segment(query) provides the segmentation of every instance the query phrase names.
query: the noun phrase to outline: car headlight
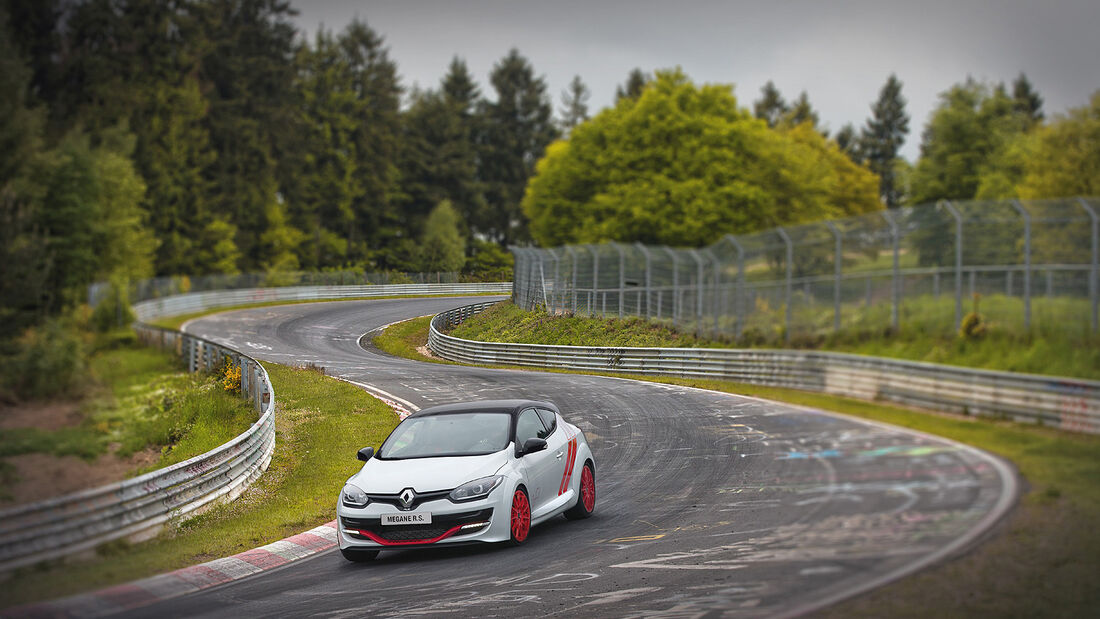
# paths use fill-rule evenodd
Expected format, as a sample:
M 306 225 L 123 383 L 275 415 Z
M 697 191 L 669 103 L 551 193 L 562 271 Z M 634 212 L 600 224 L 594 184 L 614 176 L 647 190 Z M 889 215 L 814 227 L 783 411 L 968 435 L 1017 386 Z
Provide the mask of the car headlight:
M 451 492 L 449 496 L 450 500 L 457 502 L 469 501 L 486 497 L 490 492 L 502 483 L 504 477 L 498 475 L 477 479 L 466 483 L 458 487 Z
M 351 484 L 346 484 L 341 493 L 342 503 L 346 506 L 359 508 L 364 507 L 369 503 L 369 499 L 364 491 L 356 486 Z

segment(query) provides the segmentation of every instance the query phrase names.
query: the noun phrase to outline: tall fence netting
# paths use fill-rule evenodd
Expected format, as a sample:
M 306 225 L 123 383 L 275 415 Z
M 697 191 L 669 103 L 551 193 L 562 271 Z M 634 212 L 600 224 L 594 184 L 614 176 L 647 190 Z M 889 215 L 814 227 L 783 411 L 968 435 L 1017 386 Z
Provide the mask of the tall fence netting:
M 1100 251 L 1100 198 L 948 202 L 882 211 L 851 218 L 784 227 L 746 235 L 727 235 L 708 247 L 693 249 L 614 243 L 563 246 L 551 249 L 515 247 L 514 302 L 527 309 L 542 308 L 552 313 L 618 317 L 636 316 L 673 325 L 680 329 L 742 341 L 788 341 L 800 337 L 818 337 L 844 329 L 868 330 L 913 329 L 929 333 L 956 332 L 966 314 L 977 309 L 987 324 L 1018 332 L 1055 331 L 1095 335 L 1097 331 Z

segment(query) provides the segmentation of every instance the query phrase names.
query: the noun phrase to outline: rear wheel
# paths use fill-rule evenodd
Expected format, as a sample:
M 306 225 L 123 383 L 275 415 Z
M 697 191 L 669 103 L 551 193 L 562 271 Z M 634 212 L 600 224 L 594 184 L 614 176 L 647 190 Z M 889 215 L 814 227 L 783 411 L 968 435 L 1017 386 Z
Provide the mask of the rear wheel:
M 580 481 L 578 501 L 575 506 L 564 512 L 566 518 L 572 520 L 582 519 L 590 517 L 594 511 L 596 496 L 594 473 L 591 464 L 586 462 L 583 468 Z
M 340 550 L 344 558 L 349 561 L 359 563 L 372 561 L 378 556 L 379 552 L 378 550 L 348 548 Z
M 530 530 L 531 520 L 531 516 L 530 505 L 527 493 L 523 487 L 518 487 L 515 492 L 513 497 L 511 511 L 511 544 L 516 545 L 522 544 L 527 538 Z

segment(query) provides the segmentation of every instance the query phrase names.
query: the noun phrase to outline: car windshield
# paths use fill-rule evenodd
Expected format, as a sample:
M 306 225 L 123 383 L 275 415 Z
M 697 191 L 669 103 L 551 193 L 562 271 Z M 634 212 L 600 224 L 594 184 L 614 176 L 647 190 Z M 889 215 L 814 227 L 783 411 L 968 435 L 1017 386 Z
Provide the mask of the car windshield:
M 508 446 L 511 417 L 505 413 L 474 413 L 447 414 L 408 418 L 395 429 L 380 448 L 379 459 L 397 459 L 454 456 L 482 455 L 497 452 Z

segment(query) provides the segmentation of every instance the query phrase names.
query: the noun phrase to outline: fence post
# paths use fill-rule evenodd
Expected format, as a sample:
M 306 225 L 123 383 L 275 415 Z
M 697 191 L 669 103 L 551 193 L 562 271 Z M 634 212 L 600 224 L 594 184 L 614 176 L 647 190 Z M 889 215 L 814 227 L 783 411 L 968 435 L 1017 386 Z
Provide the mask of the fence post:
M 834 331 L 839 332 L 841 323 L 841 289 L 842 267 L 842 237 L 839 231 L 833 222 L 829 221 L 825 221 L 826 225 L 832 233 L 835 241 L 834 260 Z
M 729 241 L 736 248 L 738 259 L 738 275 L 735 292 L 735 337 L 740 338 L 743 327 L 743 309 L 744 305 L 742 296 L 744 291 L 744 251 L 742 246 L 733 234 L 726 234 L 723 238 Z
M 594 315 L 594 308 L 598 298 L 599 260 L 598 252 L 594 246 L 588 244 L 588 248 L 594 259 L 592 285 L 592 292 L 590 297 L 589 316 Z
M 560 277 L 559 273 L 560 261 L 559 257 L 556 255 L 553 249 L 547 249 L 546 251 L 554 262 L 553 285 L 553 290 L 554 294 L 551 296 L 552 302 L 548 301 L 548 304 L 552 306 L 552 313 L 556 315 L 558 312 L 559 307 L 558 300 L 561 295 L 560 290 L 563 288 L 560 284 Z M 560 309 L 564 312 L 564 307 Z
M 1024 243 L 1025 260 L 1024 271 L 1024 325 L 1025 329 L 1030 329 L 1031 310 L 1031 216 L 1022 206 L 1018 200 L 1012 200 L 1011 203 L 1023 219 L 1025 236 Z
M 1093 207 L 1082 198 L 1078 198 L 1078 202 L 1091 218 L 1091 247 L 1092 253 L 1090 266 L 1089 287 L 1089 292 L 1091 308 L 1091 329 L 1094 334 L 1100 331 L 1098 323 L 1098 288 L 1100 284 L 1098 280 L 1100 268 L 1100 218 Z
M 675 252 L 666 246 L 661 247 L 672 259 L 673 265 L 673 309 L 672 313 L 673 317 L 673 325 L 679 325 L 679 304 L 678 269 L 678 258 Z
M 549 311 L 550 302 L 547 290 L 544 263 L 546 250 L 530 249 L 531 253 L 538 257 L 538 263 L 539 275 L 543 300 L 544 311 Z
M 721 272 L 721 263 L 713 253 L 710 248 L 705 248 L 700 251 L 710 258 L 714 273 L 714 286 L 712 290 L 712 310 L 714 326 L 714 334 L 716 337 L 720 330 L 719 318 L 720 312 Z
M 570 257 L 572 268 L 572 282 L 571 286 L 572 306 L 572 312 L 575 316 L 577 309 L 577 257 L 575 252 L 571 246 L 566 246 L 565 251 Z
M 891 320 L 893 330 L 897 332 L 899 328 L 900 281 L 899 264 L 899 233 L 897 225 L 892 216 L 888 211 L 882 211 L 882 215 L 889 225 L 891 230 L 893 259 L 892 264 L 892 297 Z
M 792 282 L 793 243 L 785 230 L 781 227 L 776 227 L 776 230 L 783 240 L 786 246 L 786 267 L 785 290 L 785 342 L 789 343 L 790 337 L 791 322 L 792 310 L 791 306 Z
M 696 287 L 697 291 L 696 316 L 696 325 L 695 330 L 697 334 L 702 334 L 704 295 L 703 285 L 704 271 L 704 264 L 696 249 L 689 249 L 688 252 L 696 263 L 697 267 Z
M 954 329 L 957 333 L 961 325 L 962 313 L 962 267 L 963 245 L 963 235 L 962 228 L 963 224 L 961 214 L 948 200 L 943 200 L 936 204 L 941 205 L 951 214 L 955 221 L 956 226 L 955 259 L 955 320 Z
M 645 279 L 646 319 L 652 319 L 651 304 L 652 273 L 651 268 L 651 256 L 649 250 L 641 242 L 636 242 L 635 247 L 645 256 Z
M 625 254 L 621 246 L 617 243 L 612 243 L 612 245 L 616 250 L 619 255 L 619 284 L 618 307 L 618 315 L 621 320 L 624 316 L 625 277 Z

